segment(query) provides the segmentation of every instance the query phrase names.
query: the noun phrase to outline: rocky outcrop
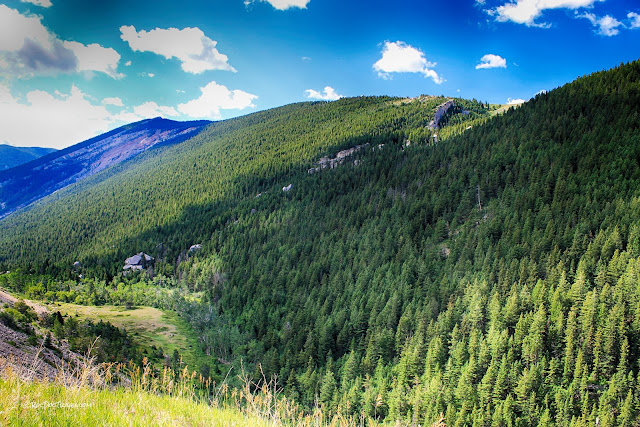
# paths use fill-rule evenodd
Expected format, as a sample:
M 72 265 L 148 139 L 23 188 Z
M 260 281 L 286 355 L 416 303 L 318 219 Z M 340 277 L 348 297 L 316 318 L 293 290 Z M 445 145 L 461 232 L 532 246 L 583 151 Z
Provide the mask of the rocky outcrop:
M 123 268 L 124 271 L 140 271 L 145 269 L 149 266 L 153 264 L 154 258 L 149 255 L 143 252 L 139 253 L 126 259 Z
M 361 145 L 357 145 L 349 149 L 343 150 L 337 153 L 334 158 L 326 157 L 322 157 L 318 162 L 318 166 L 314 168 L 309 169 L 308 172 L 310 174 L 321 171 L 323 169 L 329 168 L 332 169 L 343 163 L 357 152 L 370 145 L 368 143 Z
M 442 119 L 448 112 L 451 108 L 455 106 L 455 102 L 453 100 L 449 100 L 442 104 L 437 107 L 434 115 L 434 119 L 429 123 L 429 127 L 435 130 L 440 127 L 440 122 Z

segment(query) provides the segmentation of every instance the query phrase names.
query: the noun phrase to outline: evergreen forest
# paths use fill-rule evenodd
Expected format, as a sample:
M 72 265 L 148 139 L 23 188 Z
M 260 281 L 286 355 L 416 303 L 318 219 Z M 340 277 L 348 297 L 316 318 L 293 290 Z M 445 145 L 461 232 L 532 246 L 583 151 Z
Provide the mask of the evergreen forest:
M 383 421 L 430 425 L 441 418 L 451 426 L 631 426 L 640 424 L 640 60 L 581 78 L 505 111 L 475 100 L 458 99 L 437 130 L 428 126 L 437 107 L 449 98 L 423 96 L 412 100 L 389 97 L 348 98 L 332 102 L 300 103 L 212 124 L 194 138 L 173 146 L 157 148 L 77 183 L 0 222 L 0 285 L 30 298 L 95 305 L 134 303 L 175 310 L 190 323 L 218 381 L 243 368 L 257 378 L 276 378 L 285 395 L 310 412 L 317 406 L 328 414 L 363 415 Z M 144 250 L 156 261 L 143 272 L 122 275 L 124 259 Z M 357 147 L 333 167 L 317 168 L 321 159 Z

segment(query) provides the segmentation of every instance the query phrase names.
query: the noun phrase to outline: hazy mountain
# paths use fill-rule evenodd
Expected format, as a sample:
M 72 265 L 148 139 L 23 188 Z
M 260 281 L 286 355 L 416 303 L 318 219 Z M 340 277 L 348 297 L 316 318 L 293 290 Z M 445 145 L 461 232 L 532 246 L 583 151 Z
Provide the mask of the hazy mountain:
M 28 163 L 0 172 L 0 217 L 5 216 L 68 185 L 79 181 L 112 166 L 132 158 L 149 149 L 163 145 L 169 145 L 184 141 L 201 131 L 208 121 L 179 122 L 158 118 L 133 123 L 59 151 L 55 151 Z
M 32 147 L 16 147 L 4 144 L 0 144 L 0 170 L 8 169 L 28 162 L 50 153 L 54 152 L 57 150 L 52 148 Z

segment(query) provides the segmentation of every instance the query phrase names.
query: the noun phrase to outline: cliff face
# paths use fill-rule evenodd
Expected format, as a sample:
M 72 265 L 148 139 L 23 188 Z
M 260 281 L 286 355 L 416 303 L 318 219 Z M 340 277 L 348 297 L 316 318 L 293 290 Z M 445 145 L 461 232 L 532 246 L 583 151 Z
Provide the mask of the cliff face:
M 58 190 L 112 166 L 130 159 L 143 152 L 157 146 L 179 143 L 195 135 L 209 122 L 205 121 L 187 122 L 178 122 L 157 118 L 138 122 L 45 156 L 20 166 L 0 172 L 0 219 Z
M 455 103 L 453 100 L 450 100 L 438 106 L 434 115 L 434 119 L 429 123 L 429 127 L 435 130 L 439 127 L 440 120 L 444 117 L 451 108 L 454 107 Z

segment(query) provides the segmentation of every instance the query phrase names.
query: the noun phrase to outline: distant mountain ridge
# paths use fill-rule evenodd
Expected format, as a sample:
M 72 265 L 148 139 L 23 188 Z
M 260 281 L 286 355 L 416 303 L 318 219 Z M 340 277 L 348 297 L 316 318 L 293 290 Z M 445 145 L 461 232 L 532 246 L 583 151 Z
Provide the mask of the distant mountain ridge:
M 158 117 L 144 120 L 127 125 L 59 151 L 53 152 L 9 170 L 0 170 L 0 218 L 4 217 L 58 190 L 103 170 L 113 165 L 124 162 L 149 149 L 163 145 L 172 145 L 186 140 L 197 134 L 211 122 L 203 121 L 178 122 Z
M 57 151 L 57 149 L 41 147 L 16 147 L 5 144 L 0 144 L 0 171 L 12 168 L 36 159 L 50 153 Z

